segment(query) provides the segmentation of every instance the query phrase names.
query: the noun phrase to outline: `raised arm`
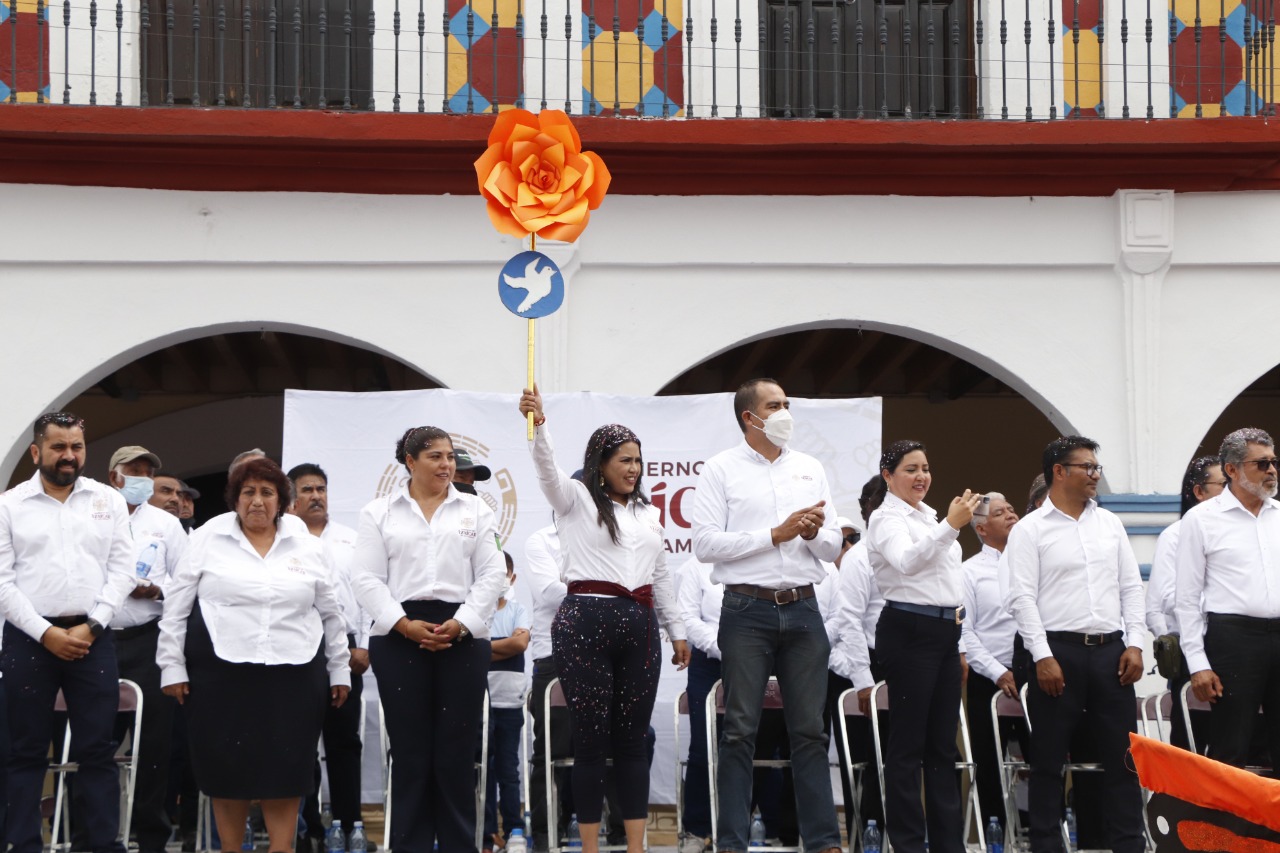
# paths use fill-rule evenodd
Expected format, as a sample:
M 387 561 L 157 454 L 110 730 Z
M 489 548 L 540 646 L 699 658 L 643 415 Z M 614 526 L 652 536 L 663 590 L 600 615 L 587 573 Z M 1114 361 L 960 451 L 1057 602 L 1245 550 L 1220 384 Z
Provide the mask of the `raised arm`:
M 557 515 L 566 516 L 573 511 L 581 491 L 572 480 L 555 463 L 553 442 L 545 423 L 546 419 L 542 407 L 542 398 L 535 385 L 534 389 L 525 389 L 520 402 L 520 410 L 523 416 L 534 413 L 535 421 L 534 439 L 529 446 L 540 488 Z

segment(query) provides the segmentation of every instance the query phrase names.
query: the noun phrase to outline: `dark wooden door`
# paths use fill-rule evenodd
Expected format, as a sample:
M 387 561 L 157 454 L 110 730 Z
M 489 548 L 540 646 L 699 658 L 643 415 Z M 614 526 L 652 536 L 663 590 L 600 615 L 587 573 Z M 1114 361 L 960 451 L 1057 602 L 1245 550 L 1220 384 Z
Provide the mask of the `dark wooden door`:
M 767 115 L 794 117 L 920 117 L 969 115 L 972 68 L 969 11 L 965 0 L 796 0 L 764 0 L 765 42 L 761 68 L 762 99 Z
M 372 59 L 369 22 L 372 0 L 142 0 L 146 10 L 140 14 L 144 28 L 143 87 L 150 105 L 177 104 L 212 106 L 223 100 L 227 105 L 259 107 L 368 108 L 372 90 Z

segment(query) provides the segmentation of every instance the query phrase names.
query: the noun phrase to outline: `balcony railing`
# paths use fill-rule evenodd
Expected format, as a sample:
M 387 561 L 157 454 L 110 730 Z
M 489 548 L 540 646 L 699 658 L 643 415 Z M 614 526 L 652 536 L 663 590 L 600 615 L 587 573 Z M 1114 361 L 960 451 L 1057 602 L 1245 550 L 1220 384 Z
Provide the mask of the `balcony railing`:
M 483 113 L 511 106 L 560 108 L 575 114 L 678 118 L 727 117 L 1042 120 L 1275 115 L 1275 0 L 1010 0 L 429 0 L 61 0 L 0 0 L 0 102 Z

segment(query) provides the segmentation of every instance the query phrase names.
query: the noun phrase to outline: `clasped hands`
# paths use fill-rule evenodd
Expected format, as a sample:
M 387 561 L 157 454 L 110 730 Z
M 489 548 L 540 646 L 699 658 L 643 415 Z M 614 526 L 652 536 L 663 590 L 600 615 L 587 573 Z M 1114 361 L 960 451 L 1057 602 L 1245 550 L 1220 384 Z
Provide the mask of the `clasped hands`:
M 424 650 L 435 652 L 449 648 L 460 634 L 462 626 L 456 619 L 450 619 L 440 624 L 427 622 L 422 620 L 413 620 L 403 616 L 394 626 L 395 630 Z
M 808 541 L 814 539 L 825 522 L 825 499 L 814 505 L 797 510 L 789 515 L 780 525 L 772 529 L 771 534 L 772 541 L 775 546 L 798 537 Z

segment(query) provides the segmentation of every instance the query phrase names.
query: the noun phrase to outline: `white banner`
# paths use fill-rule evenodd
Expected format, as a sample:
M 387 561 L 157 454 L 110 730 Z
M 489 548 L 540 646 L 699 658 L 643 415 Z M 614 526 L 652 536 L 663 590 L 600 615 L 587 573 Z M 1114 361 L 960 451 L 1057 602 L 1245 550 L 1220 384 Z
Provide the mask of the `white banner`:
M 492 478 L 475 486 L 495 512 L 504 549 L 513 557 L 518 576 L 523 562 L 523 545 L 531 533 L 551 523 L 551 512 L 537 485 L 527 447 L 525 421 L 517 410 L 517 395 L 441 390 L 359 393 L 286 391 L 282 458 L 285 469 L 306 461 L 318 464 L 328 473 L 331 518 L 353 527 L 363 504 L 398 487 L 406 478 L 405 469 L 394 461 L 394 444 L 410 426 L 434 425 L 449 431 L 456 446 L 493 471 Z M 743 440 L 733 415 L 732 394 L 650 397 L 573 393 L 546 395 L 544 406 L 562 470 L 579 469 L 588 437 L 598 426 L 613 422 L 624 424 L 640 437 L 644 462 L 642 486 L 663 515 L 670 565 L 676 569 L 691 556 L 691 499 L 703 461 Z M 881 399 L 812 400 L 791 398 L 796 427 L 791 446 L 819 458 L 827 472 L 837 512 L 859 521 L 857 499 L 863 483 L 876 472 L 880 451 Z M 685 686 L 685 676 L 666 663 L 653 716 L 658 743 L 652 770 L 651 800 L 656 803 L 674 803 L 675 750 L 672 727 L 673 703 Z M 378 802 L 382 794 L 376 745 L 376 683 L 366 674 L 370 722 L 366 753 L 365 801 Z M 517 579 L 516 597 L 529 607 L 527 592 Z M 687 729 L 681 735 L 682 753 L 688 742 Z

